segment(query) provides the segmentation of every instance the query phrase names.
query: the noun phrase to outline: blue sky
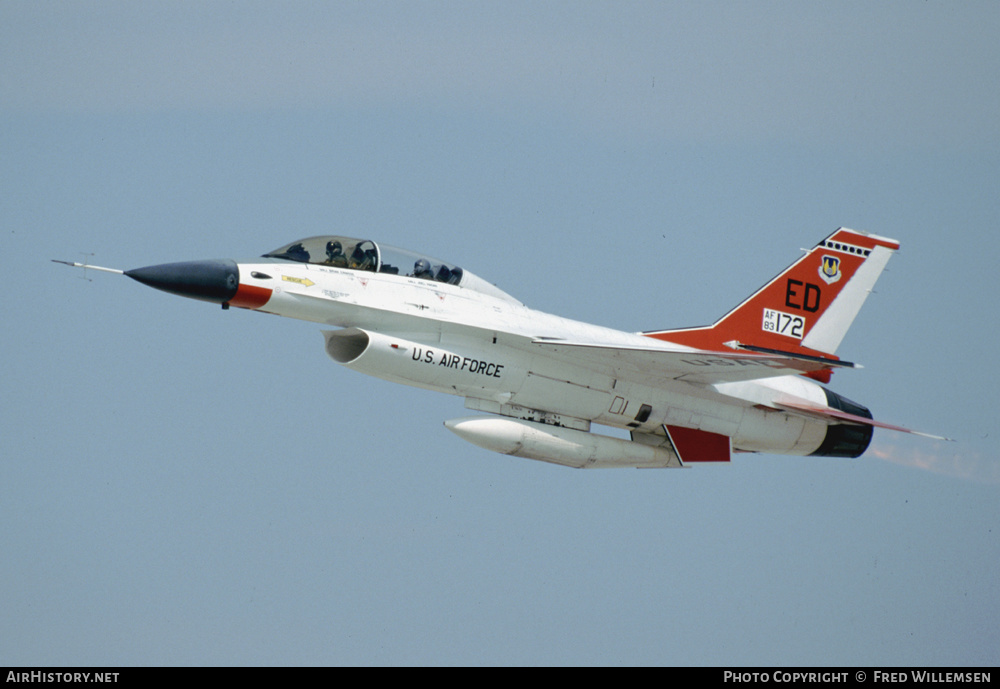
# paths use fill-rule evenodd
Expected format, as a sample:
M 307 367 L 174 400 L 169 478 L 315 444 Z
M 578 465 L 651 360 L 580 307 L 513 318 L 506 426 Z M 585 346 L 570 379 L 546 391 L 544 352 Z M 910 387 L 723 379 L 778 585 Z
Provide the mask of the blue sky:
M 1000 216 L 999 10 L 995 3 L 303 3 L 7 3 L 0 6 L 0 243 L 11 285 L 3 310 L 0 429 L 0 663 L 17 665 L 370 664 L 996 665 L 1000 546 L 996 270 Z M 704 324 L 714 320 L 839 225 L 900 239 L 902 244 L 838 353 L 866 368 L 836 373 L 831 388 L 870 407 L 878 419 L 956 438 L 949 444 L 880 431 L 861 460 L 739 455 L 731 465 L 678 471 L 577 471 L 489 453 L 450 435 L 440 422 L 467 414 L 458 398 L 397 386 L 341 369 L 325 356 L 318 326 L 171 297 L 117 276 L 77 272 L 49 262 L 52 257 L 126 268 L 186 259 L 255 256 L 300 237 L 337 232 L 427 251 L 486 277 L 535 308 L 630 331 Z

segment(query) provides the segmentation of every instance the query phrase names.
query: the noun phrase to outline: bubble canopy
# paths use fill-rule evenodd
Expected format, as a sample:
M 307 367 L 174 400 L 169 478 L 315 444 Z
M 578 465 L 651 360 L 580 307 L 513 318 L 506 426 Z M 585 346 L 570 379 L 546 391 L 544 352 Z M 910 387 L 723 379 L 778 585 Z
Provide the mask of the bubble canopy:
M 371 240 L 337 236 L 318 236 L 297 240 L 265 254 L 265 258 L 281 259 L 322 266 L 403 276 L 465 287 L 511 301 L 517 301 L 498 288 L 456 265 L 439 260 L 421 253 L 377 243 Z

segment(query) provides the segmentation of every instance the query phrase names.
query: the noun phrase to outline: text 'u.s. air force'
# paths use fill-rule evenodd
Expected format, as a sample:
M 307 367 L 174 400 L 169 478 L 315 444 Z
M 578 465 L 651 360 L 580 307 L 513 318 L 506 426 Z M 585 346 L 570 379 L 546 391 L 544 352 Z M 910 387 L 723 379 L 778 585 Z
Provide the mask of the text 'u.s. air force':
M 438 356 L 432 349 L 424 350 L 420 348 L 414 348 L 412 355 L 414 361 L 431 364 L 496 378 L 500 378 L 504 365 L 492 362 L 465 357 L 445 352 Z

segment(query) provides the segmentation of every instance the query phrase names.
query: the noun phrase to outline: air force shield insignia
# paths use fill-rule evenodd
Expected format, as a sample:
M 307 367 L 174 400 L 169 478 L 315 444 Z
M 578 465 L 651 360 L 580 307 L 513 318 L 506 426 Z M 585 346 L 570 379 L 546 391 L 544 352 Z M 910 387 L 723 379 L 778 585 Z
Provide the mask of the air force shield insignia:
M 819 270 L 819 275 L 828 285 L 838 281 L 841 277 L 840 264 L 840 259 L 834 256 L 824 255 Z

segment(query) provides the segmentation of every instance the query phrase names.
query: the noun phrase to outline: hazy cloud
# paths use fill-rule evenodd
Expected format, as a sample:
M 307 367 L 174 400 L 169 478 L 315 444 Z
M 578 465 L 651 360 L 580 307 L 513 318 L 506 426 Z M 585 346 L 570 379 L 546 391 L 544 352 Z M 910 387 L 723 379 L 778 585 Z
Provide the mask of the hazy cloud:
M 658 138 L 822 140 L 913 142 L 980 147 L 997 145 L 1000 96 L 993 83 L 1000 64 L 995 38 L 1000 32 L 1000 10 L 996 4 L 840 3 L 828 6 L 775 3 L 486 4 L 455 3 L 334 5 L 319 3 L 126 3 L 46 4 L 6 2 L 0 8 L 0 98 L 5 108 L 107 112 L 170 109 L 285 109 L 413 106 L 457 112 L 483 110 L 501 117 L 546 119 L 586 130 Z

